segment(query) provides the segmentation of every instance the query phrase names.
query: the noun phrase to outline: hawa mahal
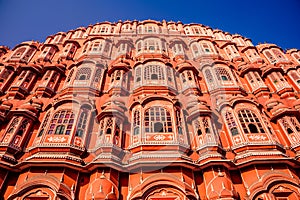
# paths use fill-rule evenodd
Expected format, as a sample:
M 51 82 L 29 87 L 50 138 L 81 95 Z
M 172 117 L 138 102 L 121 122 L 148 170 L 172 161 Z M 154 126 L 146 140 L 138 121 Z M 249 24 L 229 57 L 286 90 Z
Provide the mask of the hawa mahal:
M 33 41 L 23 42 L 11 49 L 0 45 L 0 198 L 7 200 L 284 200 L 295 200 L 300 198 L 300 98 L 300 51 L 296 49 L 284 51 L 275 44 L 260 44 L 255 47 L 249 39 L 237 34 L 231 34 L 199 24 L 147 20 L 135 21 L 104 22 L 51 35 L 42 43 Z

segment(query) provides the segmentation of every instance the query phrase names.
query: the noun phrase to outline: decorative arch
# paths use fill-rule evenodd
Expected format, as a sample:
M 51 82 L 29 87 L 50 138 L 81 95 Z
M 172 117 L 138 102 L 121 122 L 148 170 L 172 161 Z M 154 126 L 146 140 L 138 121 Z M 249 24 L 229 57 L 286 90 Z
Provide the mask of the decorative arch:
M 134 88 L 138 88 L 138 87 L 147 85 L 150 86 L 158 86 L 156 85 L 162 86 L 166 86 L 175 89 L 176 87 L 175 79 L 174 70 L 169 63 L 165 63 L 160 60 L 159 61 L 153 60 L 154 61 L 149 61 L 142 64 L 136 65 L 134 68 Z
M 233 146 L 245 144 L 256 144 L 265 145 L 273 143 L 279 139 L 274 135 L 272 135 L 271 127 L 259 110 L 259 109 L 255 103 L 246 101 L 238 103 L 233 101 L 226 106 L 223 104 L 221 110 L 225 125 L 226 125 L 228 134 L 231 139 Z
M 281 197 L 280 194 L 285 193 L 287 193 L 284 195 L 290 195 L 295 198 L 290 198 L 293 199 L 299 199 L 300 197 L 300 192 L 299 181 L 284 174 L 274 173 L 276 172 L 272 172 L 261 178 L 263 179 L 262 180 L 249 187 L 250 197 L 248 198 L 252 199 L 259 200 L 259 197 L 264 194 L 267 194 L 273 197 Z
M 158 197 L 162 194 L 165 194 L 172 199 L 177 200 L 182 200 L 187 198 L 185 197 L 189 197 L 189 199 L 194 200 L 198 199 L 198 195 L 196 189 L 191 186 L 185 182 L 183 182 L 177 177 L 173 175 L 162 173 L 163 174 L 159 174 L 153 175 L 145 179 L 142 184 L 139 185 L 134 188 L 133 189 L 129 195 L 128 199 L 137 200 L 142 199 L 149 200 L 153 200 Z M 161 193 L 164 191 L 166 193 Z
M 63 183 L 60 182 L 56 177 L 49 175 L 38 175 L 40 176 L 35 176 L 30 178 L 26 181 L 19 185 L 18 186 L 14 191 L 8 198 L 8 200 L 14 200 L 14 199 L 19 197 L 22 199 L 29 196 L 33 196 L 37 194 L 43 195 L 45 197 L 51 197 L 53 200 L 55 196 L 59 196 L 62 198 L 60 199 L 68 200 L 72 200 L 72 193 L 73 193 L 69 187 Z
M 228 90 L 235 88 L 237 89 L 238 85 L 237 78 L 234 73 L 230 70 L 230 68 L 227 63 L 221 62 L 215 62 L 211 64 L 207 64 L 201 67 L 204 74 L 204 77 L 209 90 L 211 92 L 217 89 L 221 89 Z

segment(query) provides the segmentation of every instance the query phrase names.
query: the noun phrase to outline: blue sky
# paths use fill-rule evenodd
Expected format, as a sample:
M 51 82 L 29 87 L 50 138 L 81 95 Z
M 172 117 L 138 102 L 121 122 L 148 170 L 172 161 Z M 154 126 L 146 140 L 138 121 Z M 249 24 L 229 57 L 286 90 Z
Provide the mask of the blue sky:
M 299 35 L 300 31 L 300 0 L 250 0 L 246 1 L 240 0 L 225 1 L 219 0 L 177 0 L 84 0 L 80 1 L 74 0 L 51 0 L 47 1 L 39 0 L 0 0 L 0 45 L 4 45 L 12 48 L 17 44 L 23 41 L 32 40 L 44 41 L 47 36 L 60 31 L 66 31 L 98 22 L 105 21 L 115 22 L 119 20 L 141 20 L 148 19 L 174 21 L 181 21 L 184 23 L 199 23 L 223 30 L 233 34 L 237 33 L 249 38 L 256 44 L 267 42 L 276 44 L 284 49 L 295 48 L 300 49 L 300 39 Z

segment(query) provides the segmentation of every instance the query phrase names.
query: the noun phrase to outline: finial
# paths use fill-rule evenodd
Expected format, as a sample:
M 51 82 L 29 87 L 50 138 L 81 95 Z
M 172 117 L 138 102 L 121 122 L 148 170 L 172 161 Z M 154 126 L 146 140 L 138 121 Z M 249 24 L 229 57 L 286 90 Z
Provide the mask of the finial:
M 140 185 L 143 181 L 142 170 L 141 168 L 140 177 Z
M 106 178 L 105 175 L 104 170 L 103 170 L 100 177 L 102 179 Z
M 112 185 L 111 193 L 114 194 L 114 187 Z
M 221 170 L 218 166 L 218 175 L 219 177 L 223 177 L 224 175 L 221 171 Z

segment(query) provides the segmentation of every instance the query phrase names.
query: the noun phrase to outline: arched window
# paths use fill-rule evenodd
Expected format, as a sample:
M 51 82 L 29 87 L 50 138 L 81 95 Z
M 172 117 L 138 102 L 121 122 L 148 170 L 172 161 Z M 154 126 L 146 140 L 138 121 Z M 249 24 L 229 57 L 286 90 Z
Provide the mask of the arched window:
M 89 80 L 91 75 L 91 69 L 86 67 L 84 68 L 79 68 L 76 75 L 75 80 Z
M 87 113 L 86 111 L 82 111 L 78 120 L 77 127 L 76 131 L 75 136 L 80 137 L 82 137 L 86 128 L 87 124 Z
M 191 34 L 190 29 L 190 27 L 186 27 L 185 26 L 184 31 L 186 35 L 190 35 Z
M 259 119 L 256 115 L 255 113 L 250 110 L 243 109 L 238 112 L 238 117 L 244 132 L 245 133 L 265 133 L 265 131 L 262 125 L 262 124 Z
M 273 54 L 277 57 L 278 60 L 283 59 L 284 59 L 284 54 L 278 49 L 272 49 Z
M 0 85 L 1 87 L 2 83 L 6 82 L 9 77 L 13 74 L 13 71 L 9 69 L 5 68 L 1 71 L 0 76 Z
M 70 71 L 66 80 L 66 82 L 70 82 L 70 81 L 72 77 L 74 72 L 74 68 L 72 69 L 70 70 L 72 71 Z
M 199 44 L 200 42 L 200 47 L 203 53 L 206 54 L 211 54 L 215 53 L 214 47 L 210 42 L 206 41 L 200 41 Z
M 17 59 L 21 58 L 25 51 L 26 51 L 26 47 L 20 47 L 16 50 L 15 51 L 11 57 L 11 59 Z
M 110 135 L 112 133 L 113 123 L 113 119 L 110 117 L 106 119 L 106 123 L 104 129 L 104 133 Z
M 150 52 L 159 51 L 161 50 L 160 45 L 160 41 L 159 39 L 149 38 L 150 39 L 146 39 L 144 42 L 144 49 L 149 51 Z
M 158 27 L 155 25 L 145 25 L 144 28 L 144 32 L 147 33 L 157 33 L 158 31 Z
M 42 124 L 39 132 L 37 137 L 41 137 L 43 134 L 47 125 L 48 125 L 49 117 L 50 117 L 50 113 L 49 111 L 44 119 L 43 123 Z
M 142 41 L 139 41 L 137 44 L 137 52 L 141 52 L 142 50 Z
M 179 109 L 179 107 L 177 111 L 176 109 L 176 127 L 177 125 L 178 134 L 181 135 L 183 134 L 182 125 L 182 121 L 181 114 Z
M 15 117 L 12 121 L 8 129 L 7 130 L 7 134 L 13 134 L 15 132 L 20 121 L 20 118 L 19 117 Z
M 99 85 L 101 80 L 101 76 L 102 70 L 98 68 L 95 73 L 94 82 L 94 86 L 97 88 Z
M 295 70 L 291 70 L 293 71 L 289 71 L 288 74 L 290 77 L 296 84 L 297 85 L 300 87 L 300 77 L 299 73 Z
M 283 126 L 283 127 L 289 135 L 295 133 L 299 134 L 300 132 L 300 124 L 298 120 L 296 119 L 298 118 L 292 117 L 284 117 L 284 118 L 279 120 Z
M 248 72 L 245 76 L 250 85 L 253 91 L 254 90 L 255 90 L 262 87 L 266 87 L 266 86 L 260 76 L 257 71 L 252 71 Z
M 291 87 L 287 81 L 285 79 L 281 73 L 281 72 L 276 71 L 278 72 L 273 72 L 268 75 L 268 77 L 276 89 L 276 90 L 280 90 L 286 88 L 291 88 Z
M 202 31 L 201 27 L 197 26 L 192 26 L 191 29 L 192 29 L 192 33 L 195 35 L 202 35 L 203 34 Z
M 239 56 L 239 54 L 235 46 L 233 45 L 229 45 L 224 48 L 224 49 L 230 60 L 231 59 L 232 59 L 236 57 L 237 56 Z
M 35 52 L 35 49 L 33 48 L 29 48 L 29 51 L 28 49 L 23 58 L 24 61 L 28 62 L 31 57 L 32 57 L 34 52 Z
M 174 78 L 173 72 L 171 67 L 166 66 L 167 76 L 168 82 L 172 82 L 171 83 L 173 82 L 173 78 Z
M 213 83 L 214 81 L 213 76 L 210 70 L 208 69 L 206 69 L 205 72 L 205 76 L 207 80 L 208 83 Z
M 144 123 L 145 127 L 145 132 L 149 133 L 164 132 L 172 132 L 172 125 L 171 116 L 169 112 L 165 108 L 156 106 L 150 108 L 145 111 L 144 119 L 145 119 Z
M 229 73 L 226 69 L 218 67 L 218 68 L 215 69 L 217 77 L 218 80 L 222 82 L 232 81 L 232 79 Z
M 294 59 L 299 63 L 300 63 L 300 57 L 299 52 L 296 52 L 291 54 Z
M 69 110 L 63 110 L 56 112 L 50 122 L 50 126 L 48 132 L 48 134 L 53 134 L 66 135 L 70 135 L 74 122 L 74 120 L 75 116 L 73 112 Z
M 120 80 L 121 78 L 121 72 L 122 71 L 118 70 L 116 72 L 115 78 L 116 80 Z
M 239 134 L 238 128 L 232 113 L 228 111 L 228 112 L 225 113 L 225 117 L 226 123 L 232 136 L 235 136 Z
M 191 46 L 194 57 L 195 58 L 199 56 L 200 54 L 199 45 L 197 43 L 193 43 L 192 46 Z
M 184 49 L 183 44 L 180 43 L 176 43 L 175 45 L 174 43 L 172 49 L 174 56 L 179 55 L 184 55 Z
M 103 45 L 103 41 L 94 41 L 91 48 L 91 52 L 102 52 Z
M 142 68 L 139 67 L 135 68 L 135 80 L 136 84 L 140 84 L 141 80 L 141 69 Z
M 208 134 L 212 133 L 210 122 L 210 118 L 206 117 L 201 117 L 200 119 L 196 120 L 194 124 L 195 126 L 194 130 L 196 135 L 200 136 L 204 134 Z
M 144 72 L 144 79 L 147 80 L 164 80 L 164 74 L 161 66 L 157 65 L 149 65 L 145 67 Z
M 185 73 L 181 73 L 181 79 L 183 84 L 187 82 L 186 81 Z
M 133 120 L 133 133 L 134 135 L 138 135 L 140 132 L 140 111 L 136 110 L 134 113 Z
M 265 55 L 270 62 L 271 63 L 273 64 L 274 63 L 277 61 L 273 55 L 271 54 L 269 50 L 265 50 L 264 54 L 265 52 Z

